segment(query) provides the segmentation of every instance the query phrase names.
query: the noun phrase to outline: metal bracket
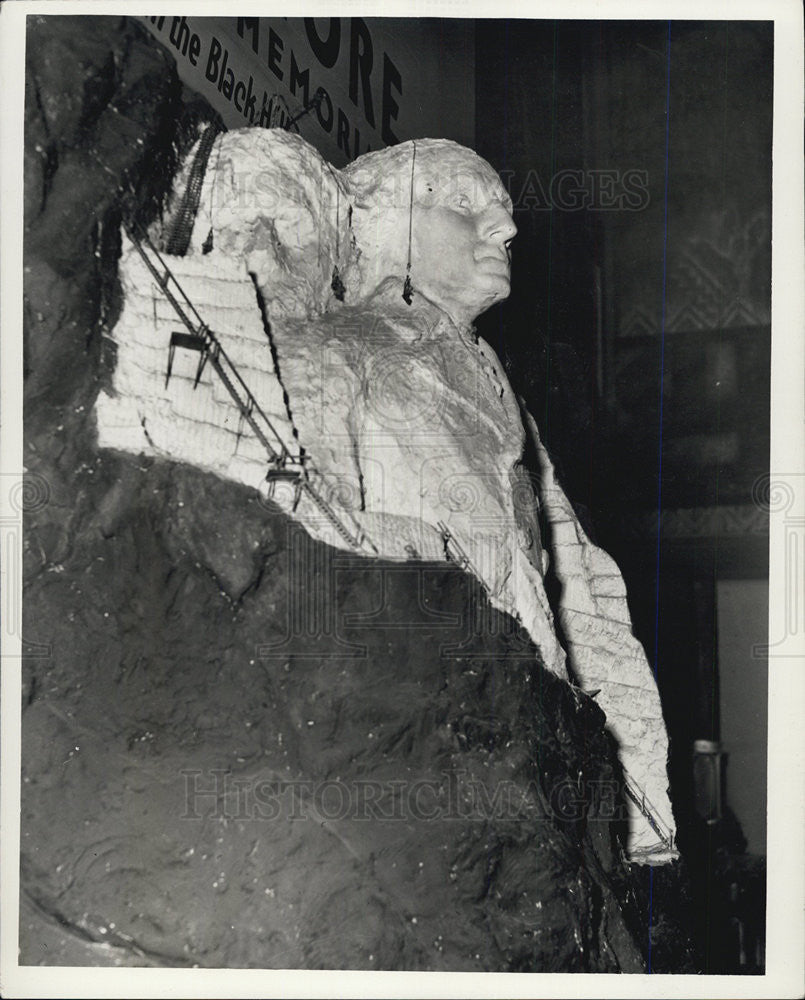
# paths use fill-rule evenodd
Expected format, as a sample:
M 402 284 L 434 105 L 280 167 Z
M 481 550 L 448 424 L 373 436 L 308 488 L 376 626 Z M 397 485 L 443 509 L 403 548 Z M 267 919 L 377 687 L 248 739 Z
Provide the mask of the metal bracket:
M 254 399 L 249 395 L 246 409 L 239 409 L 239 416 L 237 432 L 236 436 L 235 453 L 237 453 L 240 440 L 243 435 L 244 423 L 247 419 L 252 417 L 254 409 Z
M 168 363 L 166 372 L 165 387 L 167 388 L 172 372 L 173 364 L 176 348 L 199 351 L 202 356 L 200 360 L 195 384 L 197 385 L 206 359 L 207 349 L 207 343 L 204 337 L 182 331 L 172 331 L 170 341 Z
M 303 485 L 302 470 L 292 468 L 276 467 L 268 470 L 264 481 L 268 484 L 265 494 L 268 499 L 274 499 L 277 485 L 283 483 L 293 484 L 294 490 L 294 497 L 292 511 L 296 511 L 300 502 Z

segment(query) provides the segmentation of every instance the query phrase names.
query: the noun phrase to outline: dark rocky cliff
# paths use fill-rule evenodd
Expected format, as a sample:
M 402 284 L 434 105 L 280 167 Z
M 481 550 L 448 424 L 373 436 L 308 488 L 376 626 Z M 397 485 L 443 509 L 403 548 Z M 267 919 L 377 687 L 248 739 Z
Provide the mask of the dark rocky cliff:
M 22 963 L 538 971 L 641 971 L 650 932 L 635 897 L 645 879 L 623 865 L 610 806 L 614 762 L 597 705 L 546 673 L 462 575 L 448 567 L 355 562 L 311 540 L 249 490 L 176 464 L 98 452 L 94 436 L 93 403 L 110 363 L 103 337 L 118 309 L 115 268 L 122 205 L 151 216 L 205 109 L 184 94 L 170 59 L 136 24 L 121 18 L 52 17 L 29 20 L 25 168 L 25 462 L 29 475 L 25 516 L 23 768 L 21 957 Z

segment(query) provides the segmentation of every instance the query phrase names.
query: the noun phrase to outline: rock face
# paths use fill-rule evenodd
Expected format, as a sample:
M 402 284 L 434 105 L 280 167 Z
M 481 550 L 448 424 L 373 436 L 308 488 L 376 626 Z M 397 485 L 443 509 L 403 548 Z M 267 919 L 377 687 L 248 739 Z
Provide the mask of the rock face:
M 211 386 L 184 394 L 187 358 L 177 355 L 169 410 L 150 397 L 144 428 L 123 387 L 139 362 L 138 386 L 164 381 L 165 345 L 127 354 L 128 338 L 118 335 L 118 361 L 101 351 L 101 336 L 164 321 L 163 305 L 135 282 L 130 248 L 123 245 L 118 285 L 120 188 L 132 189 L 143 222 L 188 143 L 199 110 L 184 102 L 172 65 L 151 41 L 122 18 L 31 18 L 28 57 L 25 316 L 26 320 L 25 456 L 34 491 L 25 509 L 25 551 L 21 962 L 27 964 L 201 965 L 235 967 L 641 971 L 649 930 L 634 904 L 619 844 L 624 816 L 617 764 L 598 705 L 548 669 L 511 620 L 500 616 L 468 575 L 421 550 L 416 561 L 374 557 L 327 544 L 241 482 L 254 459 L 244 434 L 235 466 L 204 471 L 182 454 L 192 424 L 214 463 L 232 455 L 237 430 Z M 235 314 L 244 352 L 265 333 L 262 313 L 240 307 L 255 292 L 247 271 L 223 294 L 227 273 L 219 257 L 221 283 L 213 295 L 200 279 L 191 289 L 203 305 Z M 116 452 L 97 447 L 96 400 L 103 433 L 114 434 L 113 413 L 155 436 L 151 446 Z M 294 442 L 295 413 L 277 391 L 267 363 L 254 365 L 281 432 Z M 312 310 L 328 295 L 329 278 L 298 293 Z M 204 255 L 184 258 L 189 286 L 203 273 Z M 271 324 L 291 336 L 299 317 Z M 205 423 L 198 415 L 216 404 L 217 415 Z M 175 435 L 158 439 L 167 421 Z
M 292 493 L 284 506 L 316 537 L 330 544 L 399 561 L 453 559 L 477 577 L 494 608 L 515 618 L 524 627 L 524 656 L 533 641 L 548 669 L 598 695 L 627 771 L 631 857 L 656 862 L 675 856 L 666 766 L 668 746 L 656 684 L 631 629 L 622 578 L 610 557 L 589 542 L 562 491 L 530 416 L 525 415 L 538 463 L 531 475 L 523 463 L 526 436 L 520 406 L 492 349 L 467 325 L 483 306 L 508 293 L 506 247 L 514 232 L 507 196 L 491 168 L 470 151 L 448 141 L 422 140 L 358 158 L 342 175 L 299 137 L 282 132 L 245 129 L 219 136 L 212 147 L 188 254 L 163 258 L 266 416 L 272 447 L 289 452 L 335 517 L 328 518 L 309 492 Z M 126 245 L 121 262 L 125 306 L 113 334 L 117 352 L 112 396 L 102 393 L 98 403 L 99 445 L 183 461 L 260 489 L 271 457 L 247 426 L 238 405 L 210 365 L 197 385 L 198 354 L 177 351 L 169 383 L 166 348 L 179 318 L 136 248 Z M 568 664 L 542 579 L 549 560 L 562 589 L 556 609 L 567 639 Z M 189 177 L 185 167 L 173 196 L 178 204 Z M 414 276 L 409 303 L 403 295 L 402 274 Z M 551 538 L 551 552 L 542 543 L 544 530 Z M 540 497 L 546 524 L 539 527 Z

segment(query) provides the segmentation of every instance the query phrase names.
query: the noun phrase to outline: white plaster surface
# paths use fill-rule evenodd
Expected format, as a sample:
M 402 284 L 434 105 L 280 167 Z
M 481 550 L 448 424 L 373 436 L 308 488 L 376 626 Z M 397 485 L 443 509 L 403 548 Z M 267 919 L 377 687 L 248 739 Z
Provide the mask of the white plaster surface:
M 420 236 L 411 274 L 422 288 L 410 308 L 402 299 L 397 206 L 366 208 L 367 180 L 361 161 L 343 174 L 331 169 L 301 138 L 256 128 L 219 137 L 211 157 L 189 253 L 168 259 L 172 273 L 221 343 L 292 456 L 304 451 L 314 485 L 352 534 L 364 533 L 360 551 L 370 557 L 439 560 L 464 556 L 495 607 L 517 618 L 540 651 L 546 668 L 596 695 L 619 745 L 622 762 L 662 827 L 674 831 L 666 769 L 668 745 L 657 689 L 642 648 L 632 634 L 622 577 L 610 557 L 589 542 L 558 482 L 530 415 L 525 418 L 496 355 L 462 320 L 469 296 L 462 294 L 456 307 L 428 298 L 440 286 L 421 277 L 429 246 Z M 177 348 L 170 384 L 164 384 L 171 331 L 184 329 L 135 249 L 124 237 L 120 274 L 124 295 L 123 311 L 111 335 L 118 351 L 112 392 L 99 394 L 97 413 L 99 446 L 183 461 L 259 489 L 269 467 L 265 451 L 246 425 L 238 438 L 239 411 L 208 364 L 197 389 L 192 388 L 199 354 Z M 454 143 L 432 143 L 420 156 L 425 177 L 439 164 L 449 178 L 460 168 L 489 184 L 488 165 Z M 274 497 L 316 537 L 334 546 L 350 547 L 305 493 L 294 510 L 290 492 Z M 662 861 L 672 857 L 641 812 L 631 806 L 630 855 L 637 860 Z M 562 586 L 558 614 L 568 649 L 562 649 L 542 580 L 548 557 Z M 482 260 L 474 274 L 485 295 L 501 297 L 499 260 Z M 476 217 L 491 220 L 504 200 L 485 191 L 477 204 Z M 541 468 L 528 473 L 520 464 L 527 432 L 535 443 Z M 421 228 L 438 222 L 444 207 L 427 203 L 413 218 Z M 330 280 L 336 263 L 348 289 L 344 303 L 334 297 Z M 544 552 L 537 517 L 540 507 L 550 526 L 550 552 Z M 381 261 L 385 217 L 394 252 Z M 387 154 L 408 169 L 405 151 L 396 146 Z M 372 170 L 383 169 L 383 154 L 371 154 Z M 200 249 L 211 228 L 213 250 Z M 440 524 L 449 530 L 448 553 Z M 500 246 L 500 233 L 486 246 Z M 351 172 L 362 181 L 351 188 Z

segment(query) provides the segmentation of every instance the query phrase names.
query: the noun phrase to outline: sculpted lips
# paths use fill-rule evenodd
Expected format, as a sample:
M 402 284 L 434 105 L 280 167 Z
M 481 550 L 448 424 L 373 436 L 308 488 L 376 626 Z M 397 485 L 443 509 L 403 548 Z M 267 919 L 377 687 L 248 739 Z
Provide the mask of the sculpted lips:
M 498 273 L 508 278 L 509 276 L 509 256 L 505 249 L 496 249 L 484 248 L 474 254 L 476 262 L 486 271 Z

